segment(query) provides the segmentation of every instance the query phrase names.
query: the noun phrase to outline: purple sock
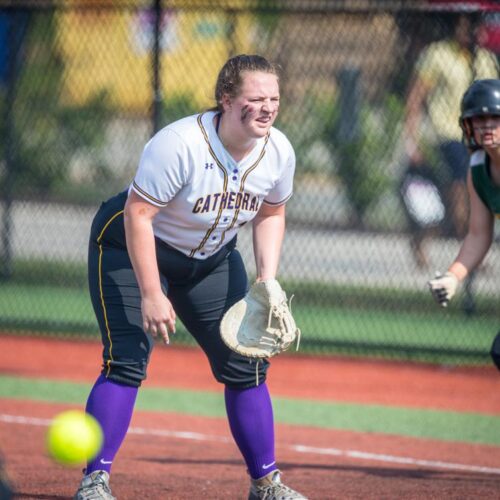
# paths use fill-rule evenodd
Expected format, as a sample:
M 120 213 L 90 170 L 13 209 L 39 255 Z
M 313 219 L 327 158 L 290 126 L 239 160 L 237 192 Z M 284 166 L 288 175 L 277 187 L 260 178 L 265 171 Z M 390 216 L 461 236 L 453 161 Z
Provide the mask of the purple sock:
M 272 404 L 266 384 L 265 383 L 256 387 L 242 390 L 225 388 L 225 403 L 230 427 L 233 437 L 245 460 L 250 476 L 254 479 L 260 478 L 277 469 L 275 462 L 274 437 L 274 424 Z
M 107 379 L 102 373 L 97 380 L 90 393 L 87 403 L 86 412 L 94 416 L 98 421 L 102 428 L 104 436 L 104 443 L 102 449 L 98 455 L 93 461 L 87 464 L 86 475 L 96 470 L 104 470 L 109 473 L 111 468 L 112 462 L 126 435 L 133 411 L 138 390 L 138 388 L 125 385 Z

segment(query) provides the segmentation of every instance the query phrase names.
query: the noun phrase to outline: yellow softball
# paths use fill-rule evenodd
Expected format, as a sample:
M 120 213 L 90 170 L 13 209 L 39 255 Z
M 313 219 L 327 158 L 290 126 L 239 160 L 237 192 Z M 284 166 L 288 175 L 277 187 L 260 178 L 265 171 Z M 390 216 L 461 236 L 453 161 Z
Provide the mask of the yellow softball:
M 61 464 L 68 466 L 76 466 L 91 460 L 100 452 L 103 442 L 103 433 L 100 425 L 94 417 L 80 410 L 69 410 L 58 414 L 53 420 L 49 427 L 47 435 L 47 447 L 49 455 L 56 461 Z

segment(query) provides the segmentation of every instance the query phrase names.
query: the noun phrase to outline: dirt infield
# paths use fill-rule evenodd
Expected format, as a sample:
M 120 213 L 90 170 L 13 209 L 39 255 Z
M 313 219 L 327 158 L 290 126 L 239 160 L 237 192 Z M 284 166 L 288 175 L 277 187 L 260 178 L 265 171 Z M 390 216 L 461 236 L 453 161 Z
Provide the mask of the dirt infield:
M 287 481 L 312 499 L 402 499 L 483 498 L 500 499 L 500 447 L 416 439 L 407 437 L 300 427 L 278 424 L 277 429 L 277 456 Z M 113 491 L 120 500 L 145 499 L 244 499 L 247 492 L 247 476 L 239 454 L 231 439 L 224 419 L 155 412 L 137 412 L 134 416 L 131 430 L 113 468 L 112 483 Z M 273 395 L 295 398 L 429 408 L 500 415 L 500 378 L 491 368 L 457 369 L 408 364 L 284 355 L 273 362 L 269 384 Z M 16 488 L 18 499 L 65 499 L 70 497 L 81 476 L 78 470 L 66 469 L 51 462 L 44 452 L 44 436 L 49 419 L 68 405 L 0 399 L 0 441 L 8 473 Z M 92 342 L 75 342 L 2 336 L 0 340 L 0 374 L 86 382 L 91 383 L 97 375 L 100 353 L 100 345 Z M 161 348 L 154 351 L 147 386 L 220 391 L 209 375 L 207 362 L 198 349 Z

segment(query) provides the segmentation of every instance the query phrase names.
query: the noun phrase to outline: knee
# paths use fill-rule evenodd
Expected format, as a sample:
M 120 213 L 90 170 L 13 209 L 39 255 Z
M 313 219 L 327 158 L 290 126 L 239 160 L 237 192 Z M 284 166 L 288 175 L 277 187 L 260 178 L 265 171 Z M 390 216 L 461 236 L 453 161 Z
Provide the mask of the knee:
M 245 358 L 242 356 L 236 355 L 222 365 L 219 366 L 211 365 L 213 374 L 218 382 L 232 389 L 246 389 L 254 387 L 263 383 L 266 381 L 267 373 L 270 364 L 267 359 L 255 359 Z
M 145 380 L 147 376 L 147 362 L 136 362 L 132 360 L 119 361 L 115 360 L 109 360 L 103 364 L 102 374 L 108 379 L 132 387 L 140 387 L 143 380 Z

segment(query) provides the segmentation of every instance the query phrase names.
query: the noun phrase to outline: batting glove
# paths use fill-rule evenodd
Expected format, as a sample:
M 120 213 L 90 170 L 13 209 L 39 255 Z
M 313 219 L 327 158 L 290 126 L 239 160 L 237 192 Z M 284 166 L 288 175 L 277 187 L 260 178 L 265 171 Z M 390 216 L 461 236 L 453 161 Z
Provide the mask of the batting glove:
M 443 307 L 447 307 L 448 303 L 455 294 L 459 281 L 455 274 L 447 272 L 443 275 L 436 273 L 436 277 L 428 282 L 431 293 L 436 301 Z

